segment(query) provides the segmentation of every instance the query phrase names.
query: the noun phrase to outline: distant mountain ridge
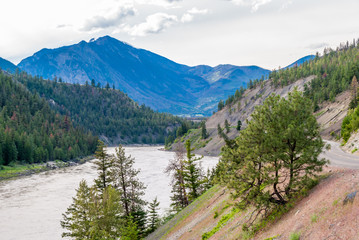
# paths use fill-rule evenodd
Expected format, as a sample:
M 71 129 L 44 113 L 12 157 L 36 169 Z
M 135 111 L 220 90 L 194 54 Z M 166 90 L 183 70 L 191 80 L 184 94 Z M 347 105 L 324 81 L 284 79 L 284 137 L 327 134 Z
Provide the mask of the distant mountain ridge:
M 177 114 L 200 114 L 209 115 L 215 110 L 219 99 L 225 98 L 241 86 L 246 86 L 249 80 L 259 78 L 264 75 L 268 75 L 270 71 L 256 66 L 240 67 L 232 65 L 220 65 L 213 67 L 203 65 L 192 67 L 176 63 L 166 58 L 146 50 L 135 48 L 128 44 L 107 36 L 88 42 L 82 41 L 78 44 L 52 49 L 43 49 L 20 62 L 18 67 L 32 75 L 38 75 L 48 79 L 60 78 L 66 82 L 83 84 L 87 81 L 91 83 L 92 79 L 104 86 L 108 83 L 125 92 L 133 99 L 157 110 Z
M 285 69 L 290 68 L 296 66 L 298 66 L 306 62 L 314 59 L 316 57 L 313 55 L 308 55 L 306 56 L 301 58 L 291 64 L 284 68 Z
M 9 73 L 14 73 L 17 68 L 17 66 L 9 61 L 0 57 L 0 68 L 3 70 L 11 72 Z

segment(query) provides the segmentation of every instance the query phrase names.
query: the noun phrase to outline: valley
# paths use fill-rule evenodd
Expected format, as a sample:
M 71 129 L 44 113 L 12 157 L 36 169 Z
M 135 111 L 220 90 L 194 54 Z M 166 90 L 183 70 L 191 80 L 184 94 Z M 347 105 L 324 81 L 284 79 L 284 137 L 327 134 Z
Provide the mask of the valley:
M 358 222 L 358 213 L 349 210 L 357 205 L 356 193 L 358 185 L 357 177 L 359 168 L 357 131 L 359 127 L 358 84 L 356 77 L 359 73 L 358 54 L 359 48 L 355 41 L 351 44 L 342 45 L 335 50 L 325 50 L 322 55 L 304 57 L 287 67 L 272 71 L 255 66 L 241 67 L 227 64 L 214 67 L 202 65 L 192 67 L 182 65 L 143 49 L 138 49 L 111 37 L 105 36 L 94 40 L 54 49 L 44 49 L 25 59 L 17 66 L 0 58 L 0 64 L 9 71 L 1 70 L 0 155 L 0 167 L 6 169 L 23 164 L 69 161 L 95 154 L 96 160 L 81 165 L 42 173 L 1 182 L 0 193 L 4 203 L 0 209 L 0 217 L 15 216 L 24 211 L 24 231 L 16 230 L 18 218 L 0 230 L 9 239 L 13 238 L 12 231 L 27 235 L 27 239 L 48 239 L 50 232 L 31 225 L 33 212 L 44 212 L 35 215 L 49 223 L 48 228 L 60 237 L 64 227 L 69 231 L 63 236 L 74 237 L 81 228 L 75 224 L 88 224 L 75 211 L 86 212 L 86 217 L 97 229 L 82 232 L 83 236 L 107 232 L 110 237 L 160 239 L 291 239 L 296 236 L 304 239 L 335 238 L 339 234 L 355 239 L 356 235 L 345 226 L 352 226 L 344 217 Z M 165 152 L 153 145 L 132 147 L 125 144 L 164 144 Z M 210 116 L 209 118 L 187 119 L 180 116 Z M 113 147 L 120 143 L 126 146 L 116 153 Z M 321 201 L 324 206 L 319 212 L 313 205 Z M 344 185 L 340 191 L 335 191 L 334 186 Z M 46 200 L 55 203 L 44 207 Z M 100 211 L 105 218 L 97 218 Z M 30 191 L 30 185 L 38 186 Z M 324 203 L 325 195 L 331 195 Z

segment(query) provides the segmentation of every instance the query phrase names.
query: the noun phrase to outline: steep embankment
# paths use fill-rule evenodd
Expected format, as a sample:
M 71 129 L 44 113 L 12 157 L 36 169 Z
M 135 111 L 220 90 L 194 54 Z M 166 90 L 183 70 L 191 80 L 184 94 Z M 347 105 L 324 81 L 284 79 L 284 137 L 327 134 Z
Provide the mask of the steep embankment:
M 194 151 L 198 154 L 214 156 L 219 156 L 221 148 L 225 143 L 224 139 L 218 135 L 218 123 L 230 139 L 235 138 L 238 134 L 236 127 L 239 120 L 242 122 L 242 129 L 246 127 L 246 119 L 250 120 L 250 116 L 256 106 L 261 105 L 266 98 L 272 94 L 276 94 L 284 97 L 296 87 L 302 92 L 304 89 L 304 85 L 308 83 L 315 78 L 315 76 L 311 76 L 299 80 L 289 85 L 282 87 L 276 87 L 272 86 L 271 81 L 266 81 L 254 89 L 250 89 L 246 90 L 241 100 L 223 108 L 222 110 L 215 113 L 206 121 L 206 127 L 208 134 L 208 139 L 201 139 L 201 129 L 193 130 L 184 137 L 178 140 L 172 147 L 172 150 L 176 148 L 178 144 L 182 144 L 187 138 L 191 139 L 196 150 Z M 346 91 L 337 96 L 334 102 L 329 101 L 321 104 L 320 109 L 314 113 L 322 128 L 322 136 L 326 139 L 334 139 L 338 134 L 339 136 L 342 121 L 347 113 L 350 100 L 350 92 Z M 226 119 L 230 126 L 230 130 L 227 134 L 224 125 Z
M 278 239 L 290 239 L 290 236 L 296 234 L 300 236 L 300 239 L 359 239 L 359 235 L 357 231 L 357 227 L 359 223 L 359 198 L 354 196 L 359 189 L 359 170 L 344 170 L 329 168 L 325 170 L 331 174 L 331 175 L 325 179 L 309 193 L 309 195 L 298 202 L 295 207 L 274 222 L 269 224 L 261 231 L 252 237 L 248 237 L 247 233 L 242 231 L 242 224 L 246 222 L 249 216 L 246 212 L 237 212 L 233 210 L 233 204 L 229 201 L 230 193 L 226 190 L 216 186 L 191 205 L 168 223 L 146 239 L 221 239 L 225 240 L 234 239 L 256 239 L 260 240 L 273 238 Z M 345 200 L 348 196 L 349 201 Z

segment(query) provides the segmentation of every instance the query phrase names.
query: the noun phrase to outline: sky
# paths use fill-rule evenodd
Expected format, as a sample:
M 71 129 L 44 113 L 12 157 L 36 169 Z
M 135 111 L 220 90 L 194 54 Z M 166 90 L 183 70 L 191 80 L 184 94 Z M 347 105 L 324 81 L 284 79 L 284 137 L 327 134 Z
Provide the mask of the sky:
M 359 38 L 359 0 L 193 0 L 30 0 L 3 0 L 1 5 L 0 24 L 0 56 L 16 64 L 25 58 L 44 48 L 56 48 L 107 35 L 128 43 L 135 47 L 145 49 L 161 55 L 179 63 L 191 66 L 203 64 L 214 66 L 221 64 L 230 64 L 244 66 L 255 65 L 272 70 L 288 65 L 301 57 L 323 51 L 325 47 L 335 48 L 342 42 Z

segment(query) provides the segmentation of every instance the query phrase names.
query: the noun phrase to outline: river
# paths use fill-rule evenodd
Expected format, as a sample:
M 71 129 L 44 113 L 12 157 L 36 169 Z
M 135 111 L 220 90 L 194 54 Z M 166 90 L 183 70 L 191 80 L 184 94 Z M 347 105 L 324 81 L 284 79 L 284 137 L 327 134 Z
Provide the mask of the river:
M 63 230 L 59 224 L 63 214 L 72 202 L 72 197 L 75 195 L 79 182 L 83 179 L 92 184 L 97 175 L 95 167 L 91 161 L 81 165 L 49 171 L 12 180 L 4 181 L 0 182 L 0 240 L 52 240 L 61 239 L 61 234 Z M 170 181 L 170 177 L 163 173 L 170 159 L 173 159 L 175 153 L 171 152 L 161 151 L 159 146 L 144 147 L 125 147 L 126 155 L 130 155 L 135 158 L 135 162 L 134 167 L 141 169 L 139 177 L 147 186 L 145 200 L 151 201 L 157 196 L 160 203 L 160 213 L 162 214 L 169 208 L 170 202 L 171 187 L 169 185 Z M 205 157 L 201 160 L 203 168 L 214 167 L 218 160 L 216 157 Z M 114 148 L 107 148 L 108 153 L 114 153 Z

